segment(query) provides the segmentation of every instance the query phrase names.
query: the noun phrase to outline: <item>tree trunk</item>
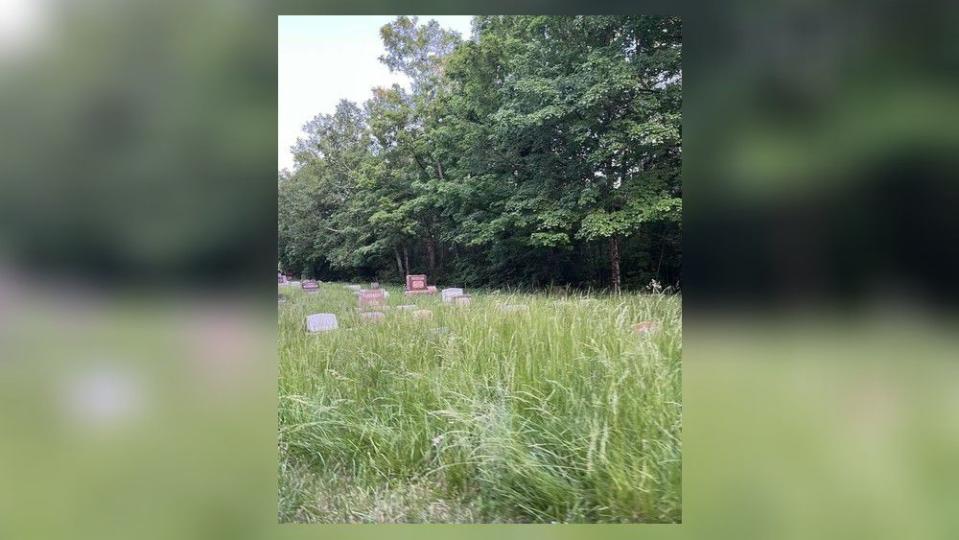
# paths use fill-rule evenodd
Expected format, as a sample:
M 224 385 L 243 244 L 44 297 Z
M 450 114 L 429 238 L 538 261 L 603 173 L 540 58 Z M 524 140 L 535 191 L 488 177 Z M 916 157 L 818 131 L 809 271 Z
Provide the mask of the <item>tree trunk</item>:
M 398 248 L 394 247 L 394 252 L 395 258 L 400 276 L 403 277 L 405 276 L 404 271 L 403 263 L 401 258 L 400 253 Z
M 426 239 L 427 259 L 430 277 L 432 278 L 435 274 L 436 264 L 436 249 L 435 240 L 431 237 Z
M 611 236 L 609 240 L 609 248 L 611 275 L 611 287 L 614 293 L 619 295 L 621 288 L 620 259 L 620 239 L 616 236 Z
M 409 255 L 407 246 L 403 245 L 403 251 L 405 271 L 406 275 L 410 273 Z

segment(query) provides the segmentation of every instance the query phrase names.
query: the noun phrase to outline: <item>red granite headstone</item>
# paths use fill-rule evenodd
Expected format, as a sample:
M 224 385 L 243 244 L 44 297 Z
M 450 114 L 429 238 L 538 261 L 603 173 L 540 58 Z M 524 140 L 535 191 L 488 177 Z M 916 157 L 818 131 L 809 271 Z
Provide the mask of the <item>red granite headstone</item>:
M 421 290 L 426 290 L 427 286 L 427 279 L 426 275 L 407 275 L 407 289 L 416 291 Z
M 406 275 L 406 294 L 431 294 L 436 292 L 436 287 L 427 285 L 427 275 Z

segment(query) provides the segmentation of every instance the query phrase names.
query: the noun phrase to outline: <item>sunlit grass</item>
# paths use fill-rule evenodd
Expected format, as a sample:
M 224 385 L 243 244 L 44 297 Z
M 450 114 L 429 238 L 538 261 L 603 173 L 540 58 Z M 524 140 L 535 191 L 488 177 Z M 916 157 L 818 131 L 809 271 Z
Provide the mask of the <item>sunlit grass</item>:
M 445 306 L 437 296 L 404 297 L 401 289 L 390 287 L 390 306 L 412 303 L 433 311 L 432 319 L 417 320 L 409 312 L 389 308 L 385 322 L 371 324 L 358 318 L 355 294 L 338 284 L 324 284 L 317 294 L 281 287 L 290 300 L 279 306 L 279 379 L 280 521 L 321 522 L 396 521 L 473 522 L 678 522 L 681 517 L 681 298 L 661 295 L 563 296 L 475 293 L 469 307 Z M 305 332 L 305 316 L 321 311 L 337 314 L 340 330 L 311 335 Z M 660 331 L 647 335 L 634 334 L 631 324 L 645 320 L 661 321 Z M 503 312 L 502 304 L 526 304 L 529 311 Z

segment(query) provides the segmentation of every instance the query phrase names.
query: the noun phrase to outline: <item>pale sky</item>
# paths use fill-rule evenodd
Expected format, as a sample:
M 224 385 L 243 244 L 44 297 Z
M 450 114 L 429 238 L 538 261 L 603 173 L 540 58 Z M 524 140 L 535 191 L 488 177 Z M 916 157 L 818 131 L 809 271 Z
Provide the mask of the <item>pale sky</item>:
M 378 31 L 396 16 L 278 16 L 278 169 L 293 169 L 293 160 L 290 148 L 301 134 L 301 127 L 316 115 L 322 113 L 332 113 L 340 99 L 347 99 L 361 105 L 370 96 L 372 88 L 399 83 L 409 88 L 406 75 L 391 72 L 377 58 L 385 52 Z M 457 31 L 467 40 L 470 36 L 472 16 L 419 16 L 420 24 L 434 18 L 445 28 Z

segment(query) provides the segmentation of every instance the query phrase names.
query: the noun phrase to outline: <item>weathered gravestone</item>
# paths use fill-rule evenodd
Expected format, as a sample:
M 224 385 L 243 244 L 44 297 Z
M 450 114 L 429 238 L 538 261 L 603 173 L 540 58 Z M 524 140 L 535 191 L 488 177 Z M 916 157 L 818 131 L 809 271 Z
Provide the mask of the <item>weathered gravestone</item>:
M 301 282 L 299 281 L 290 281 L 288 284 L 293 287 L 296 287 L 301 286 Z
M 288 281 L 285 275 L 278 273 L 278 284 L 284 284 Z
M 316 292 L 319 290 L 319 286 L 317 282 L 313 280 L 306 280 L 301 283 L 301 288 L 308 292 Z
M 443 302 L 447 303 L 451 303 L 455 297 L 462 296 L 465 294 L 462 288 L 446 288 L 441 291 L 441 295 Z
M 432 319 L 433 315 L 432 311 L 428 310 L 417 310 L 412 312 L 413 317 L 417 319 Z
M 438 289 L 434 286 L 429 286 L 427 283 L 427 275 L 406 275 L 406 289 L 405 294 L 434 294 Z
M 364 311 L 370 308 L 383 308 L 386 304 L 386 297 L 383 289 L 369 289 L 367 290 L 361 290 L 358 295 L 358 306 L 361 311 Z
M 377 282 L 371 282 L 370 284 L 370 288 L 373 289 L 378 289 L 380 288 L 380 284 Z
M 468 295 L 460 295 L 453 298 L 454 305 L 459 306 L 466 306 L 470 305 L 471 301 L 471 297 Z
M 320 313 L 318 314 L 312 314 L 307 316 L 306 323 L 308 332 L 313 333 L 334 330 L 338 328 L 337 318 L 335 314 L 327 313 Z
M 411 304 L 407 305 L 402 305 L 396 306 L 396 309 L 403 310 L 415 310 L 419 307 L 418 306 L 414 304 Z

